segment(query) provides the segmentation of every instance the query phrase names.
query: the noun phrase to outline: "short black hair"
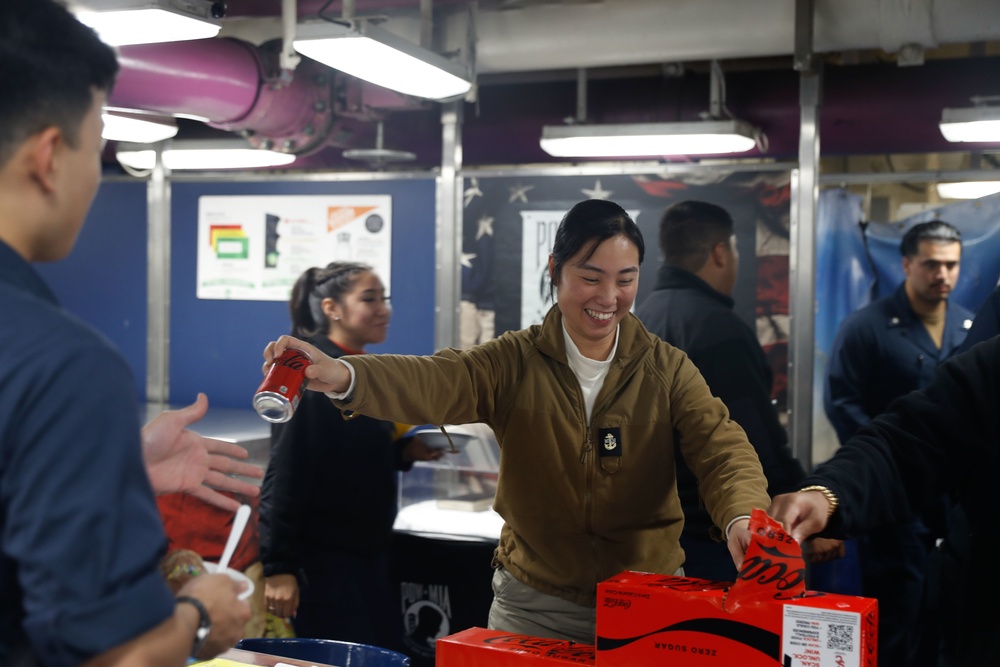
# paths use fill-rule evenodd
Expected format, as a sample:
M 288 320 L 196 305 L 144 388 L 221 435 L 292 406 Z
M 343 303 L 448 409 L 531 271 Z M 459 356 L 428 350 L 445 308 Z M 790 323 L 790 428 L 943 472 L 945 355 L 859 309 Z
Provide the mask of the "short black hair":
M 941 220 L 934 220 L 928 222 L 920 223 L 912 227 L 905 233 L 900 245 L 901 256 L 911 258 L 919 253 L 919 242 L 928 241 L 942 243 L 961 243 L 961 234 L 953 225 Z
M 584 259 L 588 259 L 602 242 L 618 235 L 623 235 L 635 244 L 638 250 L 640 265 L 644 257 L 644 240 L 640 229 L 624 209 L 616 203 L 607 200 L 591 199 L 582 201 L 573 206 L 563 217 L 557 229 L 552 251 L 553 263 L 553 279 L 550 285 L 550 295 L 554 292 L 558 278 L 564 265 L 582 249 L 589 246 L 589 253 Z
M 666 264 L 681 268 L 694 273 L 701 269 L 707 260 L 713 247 L 719 243 L 727 243 L 734 233 L 733 219 L 725 209 L 717 205 L 702 201 L 688 200 L 674 204 L 666 209 L 661 219 L 659 234 L 660 249 Z
M 119 68 L 115 51 L 101 41 L 93 30 L 81 23 L 61 4 L 53 0 L 0 0 L 0 165 L 4 165 L 26 139 L 48 127 L 59 126 L 67 142 L 74 147 L 79 139 L 80 124 L 92 105 L 94 89 L 110 92 Z

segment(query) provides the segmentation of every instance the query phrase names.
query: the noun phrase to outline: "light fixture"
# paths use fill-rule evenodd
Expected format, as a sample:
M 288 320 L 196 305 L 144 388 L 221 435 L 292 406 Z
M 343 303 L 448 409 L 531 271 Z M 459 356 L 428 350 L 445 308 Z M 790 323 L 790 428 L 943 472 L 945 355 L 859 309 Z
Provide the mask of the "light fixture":
M 977 199 L 995 194 L 1000 193 L 1000 181 L 969 181 L 963 182 L 938 183 L 936 187 L 938 196 L 943 199 Z
M 725 104 L 725 81 L 719 61 L 712 60 L 710 71 L 710 110 L 702 116 L 705 120 L 689 122 L 661 122 L 621 124 L 595 124 L 586 122 L 587 77 L 585 68 L 577 71 L 577 114 L 575 120 L 564 125 L 544 126 L 539 146 L 553 157 L 655 157 L 679 155 L 714 155 L 747 152 L 759 144 L 766 147 L 766 139 L 758 129 L 747 122 L 733 118 Z
M 93 0 L 82 0 L 74 10 L 78 19 L 95 30 L 103 42 L 115 46 L 212 38 L 219 33 L 221 26 L 217 19 L 224 11 L 224 3 L 205 0 L 102 0 L 98 3 Z
M 540 147 L 554 157 L 642 157 L 676 155 L 702 155 L 747 152 L 756 146 L 756 129 L 747 122 L 738 120 L 710 120 L 690 122 L 622 124 L 587 124 L 543 127 Z
M 364 20 L 353 20 L 340 22 L 326 21 L 297 24 L 294 45 L 296 52 L 353 76 L 407 95 L 436 100 L 454 98 L 466 94 L 472 87 L 471 78 L 463 67 L 431 51 Z
M 1000 142 L 1000 107 L 980 106 L 967 108 L 944 109 L 939 127 L 945 139 L 951 142 Z
M 198 170 L 249 169 L 289 165 L 296 159 L 295 155 L 274 151 L 252 148 L 240 140 L 174 141 L 163 153 L 163 163 L 166 168 L 172 170 Z M 156 151 L 138 146 L 129 146 L 121 145 L 115 156 L 123 166 L 135 170 L 148 170 L 155 167 Z
M 364 161 L 376 167 L 380 167 L 390 162 L 403 162 L 415 160 L 416 156 L 413 152 L 384 148 L 384 123 L 379 119 L 376 130 L 376 140 L 374 148 L 357 148 L 344 150 L 342 154 L 345 158 Z
M 174 137 L 178 132 L 177 122 L 172 118 L 138 111 L 114 109 L 106 107 L 103 111 L 102 116 L 104 126 L 102 137 L 107 140 L 134 143 L 154 143 Z

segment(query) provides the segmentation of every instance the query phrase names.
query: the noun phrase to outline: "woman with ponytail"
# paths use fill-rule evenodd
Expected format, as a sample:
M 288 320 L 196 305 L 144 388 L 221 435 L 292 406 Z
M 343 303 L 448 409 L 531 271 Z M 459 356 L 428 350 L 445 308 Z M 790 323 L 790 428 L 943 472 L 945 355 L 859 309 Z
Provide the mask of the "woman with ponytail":
M 261 490 L 261 554 L 265 577 L 265 601 L 269 614 L 290 619 L 297 637 L 323 638 L 386 646 L 392 617 L 389 581 L 389 552 L 397 505 L 397 471 L 410 469 L 413 461 L 438 459 L 442 454 L 416 439 L 400 440 L 395 423 L 362 416 L 347 421 L 325 395 L 307 391 L 290 422 L 272 425 L 271 457 Z M 385 341 L 392 310 L 381 280 L 368 265 L 352 262 L 334 262 L 323 268 L 309 268 L 295 283 L 290 299 L 291 333 L 333 357 L 363 354 L 367 346 Z

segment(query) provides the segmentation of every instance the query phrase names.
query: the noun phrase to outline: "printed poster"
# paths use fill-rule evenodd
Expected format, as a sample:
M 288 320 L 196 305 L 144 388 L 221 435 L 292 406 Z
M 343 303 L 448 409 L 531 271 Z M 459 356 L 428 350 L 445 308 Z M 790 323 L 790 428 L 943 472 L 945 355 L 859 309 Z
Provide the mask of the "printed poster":
M 199 198 L 197 270 L 197 297 L 203 299 L 288 301 L 294 283 L 304 271 L 312 267 L 322 267 L 334 261 L 355 261 L 371 265 L 386 286 L 391 285 L 391 197 L 387 195 L 318 196 L 204 196 Z

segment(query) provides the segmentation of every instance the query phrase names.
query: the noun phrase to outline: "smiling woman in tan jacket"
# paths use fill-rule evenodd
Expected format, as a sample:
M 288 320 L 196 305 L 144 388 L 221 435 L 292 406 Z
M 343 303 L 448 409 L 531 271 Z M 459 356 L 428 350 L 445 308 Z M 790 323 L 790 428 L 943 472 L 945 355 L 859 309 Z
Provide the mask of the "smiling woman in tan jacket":
M 492 427 L 502 450 L 495 508 L 505 522 L 495 554 L 494 599 L 489 626 L 513 632 L 593 643 L 597 582 L 628 569 L 672 574 L 682 567 L 685 557 L 678 543 L 684 518 L 677 495 L 674 462 L 680 454 L 698 477 L 703 500 L 738 565 L 749 541 L 747 518 L 753 508 L 766 508 L 770 501 L 756 452 L 685 354 L 649 333 L 631 313 L 645 244 L 637 225 L 618 204 L 590 199 L 574 206 L 561 221 L 548 265 L 557 300 L 542 324 L 513 332 L 466 351 L 444 350 L 432 356 L 370 355 L 335 361 L 301 340 L 283 336 L 265 348 L 265 371 L 286 347 L 302 348 L 317 360 L 307 371 L 311 389 L 326 392 L 340 409 L 379 418 L 412 423 L 485 423 Z

